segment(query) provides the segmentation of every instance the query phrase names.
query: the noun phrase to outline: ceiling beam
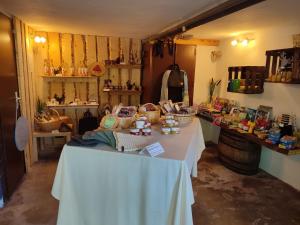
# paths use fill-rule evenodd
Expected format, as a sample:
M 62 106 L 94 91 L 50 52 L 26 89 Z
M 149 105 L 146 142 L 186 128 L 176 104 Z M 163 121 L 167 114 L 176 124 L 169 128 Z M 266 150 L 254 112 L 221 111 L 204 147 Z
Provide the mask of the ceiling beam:
M 192 38 L 194 39 L 187 39 L 189 40 L 181 39 L 176 39 L 174 40 L 176 44 L 185 45 L 194 45 L 211 46 L 218 46 L 219 44 L 219 40 L 207 39 L 198 39 Z
M 173 37 L 178 34 L 182 33 L 193 28 L 207 23 L 225 16 L 243 9 L 261 2 L 266 1 L 264 0 L 229 0 L 225 2 L 192 18 L 191 18 L 184 22 L 176 26 L 158 34 L 150 36 L 143 40 L 143 42 L 149 41 L 157 39 L 162 39 L 168 37 Z

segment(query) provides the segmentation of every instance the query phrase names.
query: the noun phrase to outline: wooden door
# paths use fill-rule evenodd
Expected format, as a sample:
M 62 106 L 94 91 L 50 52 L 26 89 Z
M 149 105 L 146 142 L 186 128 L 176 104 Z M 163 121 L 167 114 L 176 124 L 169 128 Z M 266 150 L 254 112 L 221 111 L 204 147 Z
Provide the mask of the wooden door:
M 4 163 L 1 161 L 2 166 L 4 167 L 5 185 L 5 198 L 9 197 L 15 189 L 23 176 L 25 172 L 25 168 L 24 153 L 17 150 L 14 139 L 14 133 L 16 118 L 16 111 L 15 92 L 18 92 L 18 85 L 17 74 L 14 45 L 13 29 L 12 20 L 6 16 L 0 13 L 0 62 L 0 117 L 2 133 L 0 137 L 2 142 L 0 155 L 4 156 Z
M 195 71 L 196 51 L 196 46 L 190 45 L 177 45 L 176 48 L 176 62 L 180 67 L 182 70 L 186 71 L 186 72 L 188 76 L 189 99 L 190 104 L 192 105 L 193 103 L 193 99 L 194 81 Z
M 163 75 L 170 65 L 174 64 L 174 57 L 168 53 L 168 48 L 166 45 L 164 48 L 164 53 L 162 58 L 158 56 L 153 56 L 152 45 L 146 43 L 143 47 L 144 51 L 143 62 L 144 66 L 143 70 L 142 83 L 143 88 L 142 103 L 152 102 L 156 104 L 160 101 L 161 84 Z M 196 50 L 196 46 L 178 45 L 176 47 L 176 55 L 175 61 L 180 67 L 182 69 L 186 71 L 188 75 L 189 91 L 189 96 L 190 104 L 192 104 L 193 100 L 194 75 L 195 71 Z

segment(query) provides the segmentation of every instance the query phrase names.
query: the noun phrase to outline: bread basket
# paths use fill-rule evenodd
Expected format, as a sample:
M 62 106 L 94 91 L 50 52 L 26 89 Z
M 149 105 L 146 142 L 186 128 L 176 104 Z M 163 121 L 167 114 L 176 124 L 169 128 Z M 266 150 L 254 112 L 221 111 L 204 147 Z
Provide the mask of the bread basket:
M 54 109 L 49 109 L 49 111 L 51 115 L 49 119 L 50 120 L 42 119 L 42 120 L 35 118 L 35 125 L 37 130 L 45 132 L 50 132 L 54 130 L 58 130 L 60 127 L 62 122 L 63 122 L 60 117 L 59 113 Z
M 152 124 L 155 124 L 159 122 L 160 116 L 160 107 L 157 106 L 151 103 L 147 103 L 143 105 L 139 108 L 139 113 L 147 117 L 148 121 Z M 150 111 L 147 110 L 147 106 L 148 107 L 151 106 L 152 110 Z

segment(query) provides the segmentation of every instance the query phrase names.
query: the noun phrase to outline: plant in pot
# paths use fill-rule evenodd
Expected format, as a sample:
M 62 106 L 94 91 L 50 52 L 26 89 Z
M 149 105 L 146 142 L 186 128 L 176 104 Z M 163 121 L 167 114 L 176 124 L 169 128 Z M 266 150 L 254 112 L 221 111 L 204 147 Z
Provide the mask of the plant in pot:
M 41 116 L 44 112 L 45 114 L 46 107 L 46 103 L 44 102 L 39 98 L 38 97 L 36 104 L 36 110 L 37 116 Z
M 215 82 L 213 78 L 212 78 L 209 84 L 209 103 L 213 102 L 212 101 L 213 95 L 216 87 L 220 85 L 221 81 L 222 80 L 216 80 Z

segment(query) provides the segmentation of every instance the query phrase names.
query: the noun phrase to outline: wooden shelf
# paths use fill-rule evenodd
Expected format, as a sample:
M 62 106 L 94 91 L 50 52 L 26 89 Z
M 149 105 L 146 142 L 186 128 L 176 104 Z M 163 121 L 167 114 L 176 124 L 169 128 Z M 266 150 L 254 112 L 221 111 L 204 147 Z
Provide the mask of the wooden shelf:
M 133 64 L 135 65 L 127 64 L 113 64 L 111 65 L 106 65 L 104 66 L 108 69 L 141 69 L 142 67 L 142 65 L 140 64 Z M 48 79 L 78 79 L 82 78 L 86 79 L 93 78 L 97 78 L 101 76 L 98 76 L 65 76 L 53 76 L 43 75 L 40 77 Z
M 238 66 L 234 67 L 228 67 L 228 81 L 227 92 L 230 92 L 242 94 L 260 94 L 264 92 L 264 81 L 266 72 L 266 68 L 262 66 Z M 239 88 L 243 86 L 244 88 L 242 89 Z M 234 86 L 238 85 L 238 87 Z
M 110 65 L 105 65 L 106 68 L 111 69 L 115 69 L 113 68 L 118 69 L 141 69 L 142 67 L 142 65 L 140 64 L 112 64 Z
M 233 93 L 246 94 L 260 94 L 264 92 L 263 90 L 259 90 L 255 92 L 251 91 L 244 91 L 240 90 L 242 91 L 226 91 L 229 92 Z
M 300 154 L 300 149 L 288 150 L 280 148 L 276 145 L 270 144 L 266 142 L 263 140 L 259 139 L 256 135 L 247 133 L 241 133 L 234 129 L 230 129 L 226 126 L 222 125 L 218 126 L 222 129 L 226 130 L 228 133 L 232 133 L 233 135 L 237 135 L 242 137 L 255 143 L 259 144 L 268 148 L 271 150 L 287 155 L 291 155 Z M 198 114 L 199 118 L 200 118 L 205 120 L 209 122 L 212 122 L 212 119 L 205 116 L 199 115 Z
M 266 60 L 267 74 L 266 78 L 270 77 L 271 76 L 275 76 L 279 70 L 283 69 L 285 71 L 289 72 L 289 79 L 291 79 L 291 82 L 277 82 L 275 83 L 296 84 L 300 84 L 300 48 L 294 47 L 296 48 L 288 48 L 284 49 L 270 50 L 266 51 Z M 291 66 L 286 64 L 282 66 L 282 63 L 281 54 L 285 54 L 286 58 L 290 59 Z M 271 80 L 267 81 L 265 82 L 271 82 L 269 81 Z
M 93 78 L 97 78 L 100 76 L 50 76 L 44 75 L 40 77 L 43 77 L 41 78 L 52 79 L 80 79 L 85 78 L 83 79 Z
M 84 104 L 82 105 L 47 105 L 48 108 L 59 109 L 83 109 L 94 108 L 98 108 L 99 106 L 99 104 Z
M 289 84 L 300 84 L 300 80 L 293 80 L 290 82 L 276 82 L 278 81 L 272 82 L 274 81 L 265 80 L 265 82 L 270 83 L 274 83 Z
M 103 91 L 104 93 L 108 93 L 110 95 L 141 95 L 142 91 L 130 90 L 112 90 L 108 91 Z

